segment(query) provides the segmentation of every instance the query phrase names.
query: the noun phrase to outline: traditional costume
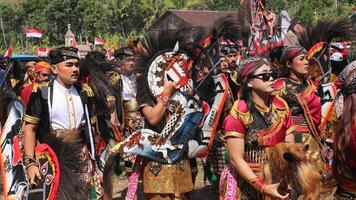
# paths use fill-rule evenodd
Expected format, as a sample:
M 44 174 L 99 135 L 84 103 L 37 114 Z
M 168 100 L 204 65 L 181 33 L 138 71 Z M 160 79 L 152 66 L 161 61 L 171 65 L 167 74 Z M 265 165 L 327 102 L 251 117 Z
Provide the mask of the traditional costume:
M 21 92 L 21 98 L 25 108 L 26 109 L 29 99 L 30 96 L 33 90 L 37 90 L 36 89 L 40 83 L 35 77 L 35 80 L 30 84 L 26 86 L 25 86 Z M 36 63 L 34 70 L 35 75 L 36 73 L 45 72 L 49 74 L 51 73 L 51 67 L 48 63 L 44 62 L 40 62 Z
M 237 82 L 237 77 L 236 68 L 242 53 L 239 38 L 240 27 L 235 18 L 231 16 L 228 16 L 217 19 L 214 23 L 214 28 L 212 31 L 211 36 L 207 37 L 202 43 L 209 51 L 215 65 L 217 65 L 214 71 L 216 74 L 221 73 L 228 79 L 228 89 L 227 96 L 224 102 L 224 106 L 219 119 L 215 119 L 219 121 L 218 123 L 212 147 L 207 158 L 207 162 L 205 168 L 206 176 L 211 179 L 216 177 L 209 177 L 210 170 L 207 168 L 211 165 L 214 174 L 218 179 L 225 165 L 225 144 L 222 138 L 222 122 L 232 107 L 233 104 L 237 95 L 239 86 Z M 208 88 L 201 88 L 198 92 L 203 93 L 212 93 Z M 211 80 L 212 85 L 206 84 L 204 85 L 208 87 L 216 87 Z M 213 78 L 209 76 L 205 79 L 209 81 Z M 210 103 L 210 98 L 205 100 Z M 218 184 L 218 180 L 215 182 Z M 201 90 L 205 89 L 205 91 Z
M 310 79 L 305 79 L 301 82 L 296 81 L 287 77 L 285 78 L 281 78 L 276 81 L 274 86 L 276 91 L 288 104 L 291 110 L 295 127 L 295 139 L 297 143 L 302 143 L 305 145 L 309 145 L 309 149 L 307 154 L 309 159 L 313 160 L 319 168 L 320 172 L 324 171 L 324 165 L 321 153 L 321 137 L 319 127 L 321 116 L 321 102 L 317 92 L 317 88 Z M 304 48 L 300 46 L 290 46 L 285 49 L 281 57 L 281 62 L 285 67 L 288 61 L 299 55 L 307 53 Z M 286 70 L 290 70 L 287 67 Z
M 30 98 L 24 119 L 26 123 L 37 125 L 36 138 L 40 143 L 46 143 L 54 152 L 57 157 L 59 172 L 55 172 L 59 175 L 57 199 L 82 199 L 95 198 L 96 194 L 89 191 L 97 191 L 100 196 L 100 181 L 96 171 L 97 169 L 94 161 L 95 157 L 95 150 L 92 131 L 95 126 L 91 126 L 96 120 L 93 107 L 94 103 L 92 90 L 86 85 L 78 83 L 73 85 L 68 90 L 56 80 L 53 80 L 48 83 L 43 84 L 37 87 L 31 94 Z M 50 56 L 51 64 L 56 64 L 71 59 L 79 59 L 76 49 L 63 49 L 58 51 L 56 55 Z M 32 163 L 31 159 L 25 156 L 25 165 Z
M 127 72 L 122 70 L 120 75 L 121 79 L 122 91 L 121 97 L 122 96 L 123 116 L 122 123 L 121 127 L 123 128 L 123 135 L 126 139 L 128 137 L 135 131 L 143 128 L 144 123 L 144 119 L 141 114 L 139 108 L 136 98 L 137 91 L 136 74 L 132 71 Z M 125 59 L 134 59 L 134 53 L 131 49 L 127 47 L 123 47 L 115 52 L 115 57 L 120 59 L 119 63 L 120 62 L 125 62 Z M 131 173 L 134 167 L 133 164 L 135 163 L 136 155 L 132 154 L 124 154 L 123 157 L 125 161 L 125 168 L 126 172 Z M 135 66 L 130 66 L 133 68 Z
M 224 132 L 224 140 L 232 137 L 244 139 L 245 147 L 245 151 L 244 158 L 250 167 L 255 173 L 259 173 L 264 162 L 269 162 L 265 160 L 265 148 L 284 142 L 287 135 L 292 133 L 294 128 L 290 111 L 286 102 L 278 96 L 271 96 L 271 108 L 268 110 L 258 104 L 254 103 L 255 110 L 250 110 L 246 100 L 239 98 L 235 102 L 229 114 L 225 119 L 223 124 Z M 232 165 L 230 163 L 226 164 L 221 176 L 220 185 L 220 197 L 223 199 L 261 199 L 262 197 L 251 184 L 240 177 Z M 263 59 L 259 58 L 248 58 L 241 63 L 238 72 L 239 82 L 247 81 L 247 78 L 251 72 L 262 66 L 261 63 L 264 63 Z

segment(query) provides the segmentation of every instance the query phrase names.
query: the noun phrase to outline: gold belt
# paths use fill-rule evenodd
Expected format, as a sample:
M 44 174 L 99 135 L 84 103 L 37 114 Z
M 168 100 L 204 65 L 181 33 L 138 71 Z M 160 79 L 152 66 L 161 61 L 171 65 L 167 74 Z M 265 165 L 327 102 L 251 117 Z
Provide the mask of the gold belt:
M 83 140 L 83 127 L 80 127 L 76 129 L 67 130 L 69 129 L 54 130 L 50 133 L 53 135 L 64 140 L 65 141 L 74 141 L 78 142 L 82 140 Z
M 130 100 L 124 101 L 123 105 L 124 104 L 125 113 L 126 112 L 133 112 L 138 111 L 138 104 L 136 100 L 137 99 L 134 99 Z

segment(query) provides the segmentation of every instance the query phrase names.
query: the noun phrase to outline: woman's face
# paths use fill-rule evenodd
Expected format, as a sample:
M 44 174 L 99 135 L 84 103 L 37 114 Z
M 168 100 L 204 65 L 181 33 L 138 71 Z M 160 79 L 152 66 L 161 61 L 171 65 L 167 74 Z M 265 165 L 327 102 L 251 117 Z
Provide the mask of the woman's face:
M 254 74 L 250 76 L 248 84 L 250 88 L 257 93 L 267 93 L 271 94 L 274 91 L 273 88 L 274 81 L 272 75 L 271 68 L 269 65 L 265 64 L 256 70 Z
M 302 54 L 298 56 L 294 57 L 290 64 L 291 70 L 297 77 L 301 77 L 306 76 L 309 72 L 309 63 L 305 54 Z

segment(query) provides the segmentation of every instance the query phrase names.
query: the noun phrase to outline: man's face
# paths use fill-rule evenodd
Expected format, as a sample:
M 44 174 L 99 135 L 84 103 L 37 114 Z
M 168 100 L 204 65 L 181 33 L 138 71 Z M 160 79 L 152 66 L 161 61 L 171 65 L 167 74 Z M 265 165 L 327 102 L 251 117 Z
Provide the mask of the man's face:
M 77 81 L 79 77 L 79 70 L 78 59 L 71 59 L 64 61 L 53 66 L 55 66 L 53 70 L 54 74 L 56 74 L 56 80 L 68 86 L 70 86 L 76 82 L 78 82 Z
M 30 61 L 26 63 L 26 67 L 24 68 L 26 68 L 26 72 L 31 80 L 32 79 L 34 78 L 34 70 L 36 63 L 35 61 Z
M 220 59 L 221 63 L 220 64 L 220 68 L 222 72 L 223 73 L 227 73 L 229 68 L 228 66 L 228 62 L 226 58 L 227 57 L 224 57 Z
M 36 73 L 37 77 L 37 82 L 40 83 L 47 82 L 49 81 L 49 77 L 51 73 L 52 72 L 46 71 L 40 71 Z
M 123 59 L 125 60 L 120 61 L 120 66 L 123 72 L 126 73 L 131 73 L 134 69 L 134 59 L 133 57 L 129 57 L 127 58 Z
M 238 51 L 238 53 L 227 54 L 229 55 L 225 56 L 226 63 L 227 61 L 228 69 L 232 70 L 236 69 L 238 63 L 239 63 L 241 59 L 241 55 Z

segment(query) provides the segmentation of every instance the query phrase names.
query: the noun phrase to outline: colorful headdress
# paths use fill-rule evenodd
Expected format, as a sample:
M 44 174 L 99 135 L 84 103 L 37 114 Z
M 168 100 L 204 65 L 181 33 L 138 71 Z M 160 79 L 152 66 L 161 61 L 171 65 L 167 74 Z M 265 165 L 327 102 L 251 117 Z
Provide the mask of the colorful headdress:
M 322 68 L 323 73 L 323 77 L 328 77 L 327 75 L 331 72 L 330 59 L 330 51 L 329 51 L 332 41 L 337 38 L 349 41 L 355 41 L 356 37 L 356 33 L 352 32 L 350 21 L 346 18 L 335 22 L 333 21 L 320 21 L 314 26 L 307 26 L 305 31 L 298 35 L 298 40 L 301 46 L 308 50 L 308 59 L 314 57 L 318 63 Z
M 41 61 L 41 62 L 36 63 L 34 71 L 36 72 L 45 71 L 49 72 L 51 71 L 51 67 L 49 63 Z
M 242 60 L 238 66 L 237 70 L 238 76 L 238 80 L 241 84 L 242 83 L 247 80 L 248 77 L 256 70 L 264 64 L 268 64 L 268 63 L 267 59 L 259 57 L 249 57 L 249 58 Z
M 214 27 L 211 31 L 210 36 L 206 37 L 201 43 L 204 48 L 208 49 L 209 53 L 212 57 L 214 63 L 216 63 L 220 58 L 230 54 L 235 54 L 241 47 L 239 40 L 239 36 L 241 32 L 241 27 L 238 23 L 236 16 L 232 15 L 228 15 L 220 18 L 215 21 L 213 27 Z
M 304 47 L 297 45 L 293 45 L 295 46 L 291 46 L 287 47 L 284 49 L 280 59 L 280 63 L 283 65 L 286 65 L 288 60 L 290 60 L 302 54 L 307 54 L 307 52 Z
M 62 48 L 55 49 L 50 51 L 48 55 L 49 59 L 51 64 L 55 64 L 71 59 L 79 59 L 78 50 L 77 48 L 67 47 L 60 47 Z

